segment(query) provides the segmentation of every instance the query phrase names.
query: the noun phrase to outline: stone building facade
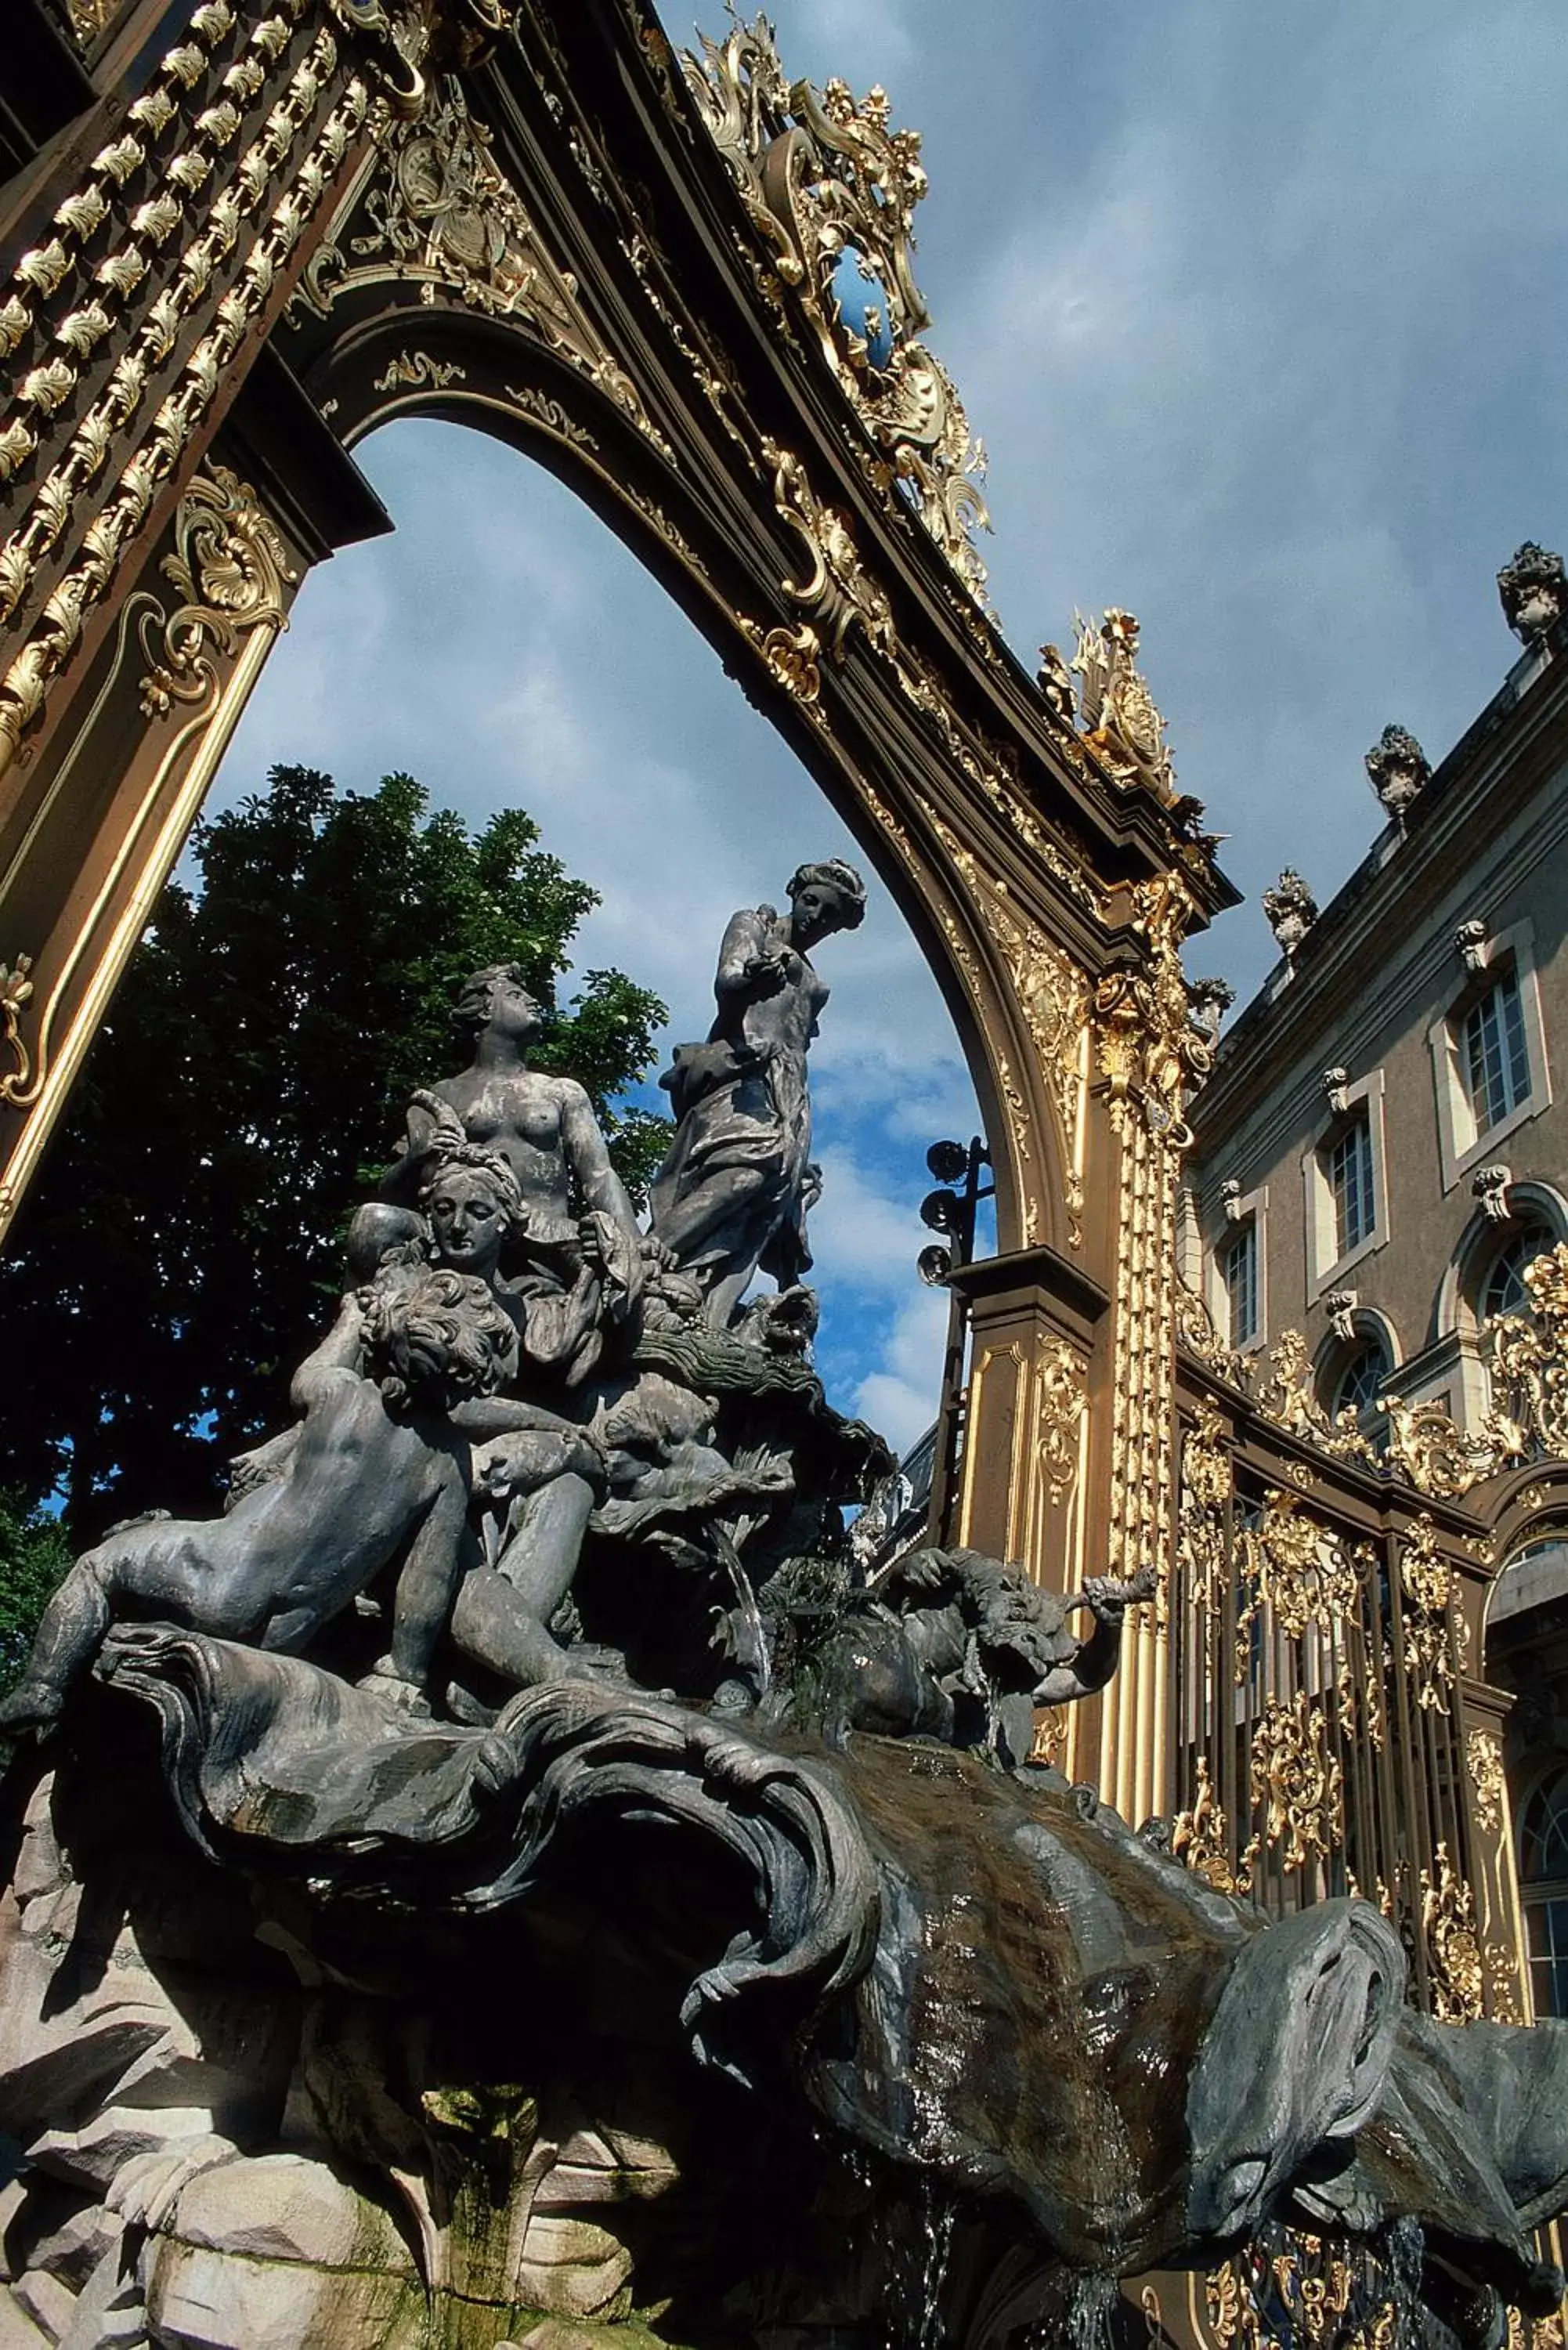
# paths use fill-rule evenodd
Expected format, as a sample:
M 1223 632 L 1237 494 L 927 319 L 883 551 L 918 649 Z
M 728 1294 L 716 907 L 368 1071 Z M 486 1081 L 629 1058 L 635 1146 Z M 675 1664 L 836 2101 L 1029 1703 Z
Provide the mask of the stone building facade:
M 1463 1440 L 1491 1441 L 1507 1404 L 1488 1337 L 1501 1317 L 1532 1311 L 1525 1267 L 1568 1237 L 1568 973 L 1562 860 L 1568 829 L 1568 600 L 1561 559 L 1527 546 L 1499 577 L 1503 610 L 1523 648 L 1493 699 L 1435 768 L 1403 728 L 1389 727 L 1366 764 L 1387 820 L 1359 868 L 1320 912 L 1301 877 L 1287 872 L 1265 899 L 1282 957 L 1226 1035 L 1191 1114 L 1197 1139 L 1183 1210 L 1183 1274 L 1203 1300 L 1221 1344 L 1260 1362 L 1289 1330 L 1302 1333 L 1314 1403 L 1330 1420 L 1397 1454 L 1413 1414 L 1448 1415 Z M 1501 1556 L 1486 1610 L 1486 1678 L 1516 1695 L 1505 1744 L 1538 2007 L 1568 2014 L 1568 1535 L 1537 1513 L 1518 1552 Z

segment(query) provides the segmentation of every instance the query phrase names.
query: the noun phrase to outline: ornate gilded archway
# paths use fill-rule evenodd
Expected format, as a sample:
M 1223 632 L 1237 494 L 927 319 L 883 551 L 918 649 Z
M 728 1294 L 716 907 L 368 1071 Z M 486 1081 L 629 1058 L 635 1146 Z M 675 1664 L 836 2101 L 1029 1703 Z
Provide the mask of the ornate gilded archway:
M 142 0 L 89 16 L 72 0 L 84 56 L 52 99 L 58 120 L 4 193 L 0 337 L 10 395 L 0 433 L 0 616 L 6 630 L 0 699 L 0 1223 L 7 1222 L 301 580 L 314 563 L 386 522 L 347 452 L 386 418 L 415 412 L 471 422 L 526 450 L 576 487 L 659 577 L 815 775 L 915 927 L 947 995 L 975 1076 L 997 1165 L 999 1256 L 966 1275 L 974 1342 L 959 1534 L 1070 1580 L 1089 1558 L 1127 1571 L 1168 1548 L 1173 1468 L 1172 1232 L 1184 1088 L 1207 1052 L 1189 1019 L 1177 948 L 1231 893 L 1182 819 L 1126 614 L 1082 633 L 1079 703 L 1059 656 L 1033 681 L 987 614 L 971 433 L 954 388 L 922 340 L 928 320 L 909 268 L 909 223 L 925 175 L 882 97 L 788 80 L 764 24 L 680 59 L 639 1 L 468 0 L 203 0 L 192 9 Z M 1113 1706 L 1147 1710 L 1161 1631 L 1148 1623 Z

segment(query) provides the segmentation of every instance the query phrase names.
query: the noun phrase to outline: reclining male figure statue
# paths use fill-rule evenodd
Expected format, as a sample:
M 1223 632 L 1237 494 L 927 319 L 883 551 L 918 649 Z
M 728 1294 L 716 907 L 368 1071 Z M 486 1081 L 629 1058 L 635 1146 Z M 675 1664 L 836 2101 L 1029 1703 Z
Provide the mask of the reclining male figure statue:
M 45 1731 L 58 1717 L 68 1686 L 88 1668 L 113 1617 L 167 1618 L 211 1636 L 278 1651 L 299 1652 L 385 1568 L 399 1563 L 389 1653 L 376 1679 L 405 1700 L 425 1688 L 462 1572 L 471 1473 L 469 1445 L 449 1417 L 462 1399 L 493 1395 L 516 1369 L 516 1330 L 484 1283 L 450 1271 L 388 1267 L 367 1290 L 347 1296 L 334 1328 L 295 1374 L 291 1399 L 305 1418 L 280 1474 L 244 1493 L 226 1515 L 213 1522 L 151 1521 L 118 1529 L 77 1562 L 45 1611 L 26 1677 L 0 1707 L 0 1731 Z

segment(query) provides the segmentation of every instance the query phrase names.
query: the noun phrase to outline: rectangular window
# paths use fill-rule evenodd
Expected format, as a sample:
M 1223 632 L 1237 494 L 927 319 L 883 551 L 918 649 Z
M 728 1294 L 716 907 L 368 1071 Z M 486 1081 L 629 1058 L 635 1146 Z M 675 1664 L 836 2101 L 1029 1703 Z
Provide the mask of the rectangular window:
M 1462 1055 L 1478 1138 L 1498 1125 L 1531 1097 L 1531 1080 L 1522 1009 L 1516 972 L 1511 966 L 1467 1013 L 1463 1024 Z
M 1237 1347 L 1251 1344 L 1258 1336 L 1258 1291 L 1257 1230 L 1255 1222 L 1249 1222 L 1230 1240 L 1221 1258 L 1221 1272 L 1229 1305 L 1229 1344 Z
M 1336 1260 L 1345 1257 L 1372 1236 L 1376 1224 L 1371 1132 L 1368 1116 L 1364 1108 L 1343 1128 L 1327 1149 L 1327 1172 L 1334 1211 Z

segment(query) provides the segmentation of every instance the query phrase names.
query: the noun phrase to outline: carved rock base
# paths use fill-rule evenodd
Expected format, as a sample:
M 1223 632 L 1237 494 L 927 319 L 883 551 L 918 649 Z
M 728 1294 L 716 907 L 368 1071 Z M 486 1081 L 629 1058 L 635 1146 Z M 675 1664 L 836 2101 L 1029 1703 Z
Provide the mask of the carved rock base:
M 306 1982 L 275 1946 L 288 1938 L 275 1918 L 255 1927 L 250 1896 L 172 1838 L 120 1817 L 100 1783 L 88 1814 L 69 1766 L 38 1783 L 23 1817 L 12 1883 L 0 1908 L 0 2102 L 26 2147 L 29 2168 L 0 2195 L 0 2350 L 43 2345 L 182 2350 L 477 2350 L 510 2340 L 538 2350 L 642 2349 L 656 2338 L 632 2318 L 632 2254 L 616 2216 L 675 2178 L 670 2158 L 649 2138 L 597 2129 L 561 2099 L 438 2079 L 407 2095 L 441 2036 L 440 2017 Z

